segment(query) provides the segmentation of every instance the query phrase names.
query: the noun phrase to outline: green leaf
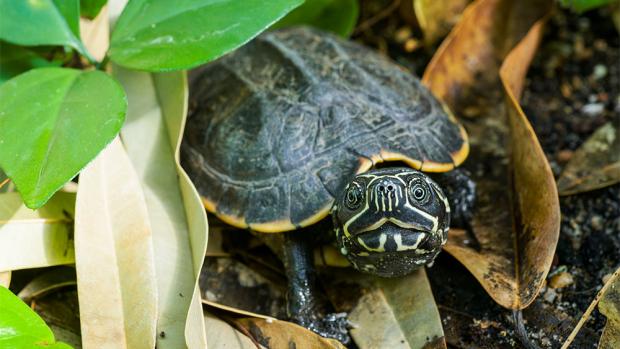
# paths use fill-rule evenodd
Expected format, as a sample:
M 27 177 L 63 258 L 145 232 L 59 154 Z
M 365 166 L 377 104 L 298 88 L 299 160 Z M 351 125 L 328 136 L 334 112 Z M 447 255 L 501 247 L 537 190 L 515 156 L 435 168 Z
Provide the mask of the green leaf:
M 107 0 L 80 0 L 80 8 L 81 16 L 90 19 L 94 19 L 98 15 L 102 8 L 107 2 Z
M 109 56 L 117 64 L 134 69 L 152 71 L 167 71 L 191 68 L 217 58 L 242 45 L 257 35 L 294 8 L 301 4 L 303 0 L 272 0 L 268 1 L 256 0 L 189 0 L 172 5 L 167 0 L 135 0 L 128 3 L 117 23 L 112 35 Z
M 275 29 L 290 26 L 304 24 L 309 25 L 339 34 L 344 37 L 349 37 L 353 31 L 359 15 L 359 5 L 358 0 L 306 0 L 305 3 L 294 10 L 278 22 L 271 28 Z
M 0 286 L 0 318 L 0 347 L 5 348 L 31 348 L 66 349 L 72 347 L 64 343 L 55 341 L 53 333 L 41 318 L 23 302 L 9 290 Z
M 91 61 L 95 61 L 80 40 L 78 35 L 79 27 L 74 6 L 69 6 L 78 0 L 69 0 L 65 2 L 57 0 L 64 5 L 59 7 L 51 0 L 32 0 L 28 1 L 0 0 L 0 34 L 0 39 L 16 44 L 26 46 L 51 45 L 66 45 L 74 48 Z
M 583 12 L 603 6 L 611 3 L 618 0 L 559 0 L 561 5 L 566 8 L 569 8 L 577 12 Z
M 58 10 L 65 20 L 69 28 L 76 38 L 80 38 L 80 29 L 79 25 L 80 9 L 80 4 L 79 0 L 52 0 Z
M 0 166 L 16 186 L 27 206 L 31 208 L 41 207 L 61 186 L 72 178 L 89 162 L 117 135 L 124 120 L 127 104 L 123 89 L 114 79 L 100 71 L 85 71 L 63 68 L 38 68 L 13 78 L 0 86 Z
M 24 72 L 33 68 L 51 66 L 59 66 L 62 62 L 52 62 L 48 61 L 29 49 L 0 41 L 0 84 Z

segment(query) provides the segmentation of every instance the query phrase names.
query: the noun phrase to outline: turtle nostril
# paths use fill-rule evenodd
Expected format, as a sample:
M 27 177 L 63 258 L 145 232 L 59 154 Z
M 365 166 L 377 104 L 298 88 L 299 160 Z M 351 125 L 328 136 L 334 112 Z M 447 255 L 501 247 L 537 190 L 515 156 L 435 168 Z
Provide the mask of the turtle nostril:
M 382 185 L 381 184 L 378 188 L 380 192 L 384 192 L 385 187 Z
M 393 185 L 388 185 L 387 188 L 388 191 L 393 191 L 394 189 Z

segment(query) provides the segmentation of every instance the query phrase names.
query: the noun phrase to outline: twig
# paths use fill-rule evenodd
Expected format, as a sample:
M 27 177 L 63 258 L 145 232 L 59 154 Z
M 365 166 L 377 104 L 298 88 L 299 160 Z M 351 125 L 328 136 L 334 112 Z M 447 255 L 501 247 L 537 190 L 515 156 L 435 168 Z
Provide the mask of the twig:
M 470 318 L 470 319 L 474 319 L 475 318 L 473 315 L 460 311 L 444 305 L 439 304 L 437 305 L 438 309 L 442 309 L 448 312 L 450 312 L 454 314 Z
M 10 182 L 10 178 L 7 178 L 1 182 L 0 185 L 0 189 L 5 185 Z
M 376 14 L 368 19 L 364 21 L 353 31 L 353 37 L 361 32 L 366 30 L 375 25 L 375 24 L 388 16 L 399 7 L 401 0 L 394 0 L 390 5 L 380 12 Z
M 620 275 L 620 267 L 612 275 L 612 277 L 608 280 L 597 294 L 593 301 L 586 310 L 575 327 L 571 333 L 567 338 L 561 348 L 562 349 L 567 349 L 574 340 L 576 336 L 585 323 L 589 318 L 592 312 L 603 296 L 607 290 L 614 282 Z

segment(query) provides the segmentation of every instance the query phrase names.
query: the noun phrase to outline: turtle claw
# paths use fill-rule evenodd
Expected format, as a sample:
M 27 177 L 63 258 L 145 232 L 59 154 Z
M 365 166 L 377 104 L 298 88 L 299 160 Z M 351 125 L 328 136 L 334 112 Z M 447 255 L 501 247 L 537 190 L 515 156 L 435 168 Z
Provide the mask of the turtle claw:
M 345 345 L 350 344 L 351 340 L 347 329 L 351 327 L 351 323 L 348 321 L 346 313 L 330 313 L 321 318 L 305 319 L 308 321 L 295 321 L 299 324 L 309 329 L 323 337 L 336 339 Z

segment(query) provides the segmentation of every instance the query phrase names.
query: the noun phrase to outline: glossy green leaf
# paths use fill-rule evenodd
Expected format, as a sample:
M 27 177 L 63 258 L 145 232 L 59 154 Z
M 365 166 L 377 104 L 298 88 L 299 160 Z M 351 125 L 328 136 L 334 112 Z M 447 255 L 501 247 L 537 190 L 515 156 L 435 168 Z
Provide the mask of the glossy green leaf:
M 0 84 L 28 70 L 39 67 L 58 66 L 62 63 L 60 62 L 50 62 L 38 55 L 33 51 L 21 46 L 14 45 L 1 41 L 0 42 Z
M 272 0 L 268 1 L 256 0 L 188 0 L 172 4 L 165 0 L 135 0 L 128 3 L 118 21 L 112 36 L 109 54 L 112 61 L 120 65 L 134 69 L 152 71 L 166 71 L 190 68 L 217 58 L 242 45 L 257 35 L 294 8 L 301 4 L 304 0 Z
M 0 327 L 0 348 L 35 348 L 64 349 L 71 348 L 69 345 L 55 341 L 53 333 L 41 318 L 21 300 L 10 291 L 0 285 Z
M 333 32 L 345 37 L 350 36 L 354 29 L 359 15 L 359 5 L 358 0 L 306 0 L 304 4 L 295 9 L 273 26 L 274 29 L 301 24 L 309 25 Z
M 107 0 L 80 0 L 80 12 L 81 16 L 89 19 L 93 19 L 98 15 L 102 8 L 107 2 Z
M 124 91 L 116 81 L 102 71 L 84 71 L 62 68 L 39 68 L 20 75 L 0 85 L 0 167 L 14 183 L 28 207 L 37 208 L 41 206 L 65 183 L 71 179 L 109 143 L 118 133 L 123 122 L 127 106 Z
M 65 20 L 69 28 L 76 38 L 80 38 L 80 29 L 79 25 L 80 9 L 80 4 L 79 0 L 53 0 L 56 7 Z
M 94 61 L 80 40 L 78 35 L 79 27 L 77 13 L 74 4 L 77 0 L 57 1 L 62 6 L 57 6 L 53 0 L 34 0 L 26 1 L 0 0 L 0 12 L 2 16 L 0 22 L 0 39 L 16 44 L 26 46 L 49 45 L 66 45 L 72 47 L 90 60 Z

